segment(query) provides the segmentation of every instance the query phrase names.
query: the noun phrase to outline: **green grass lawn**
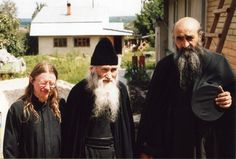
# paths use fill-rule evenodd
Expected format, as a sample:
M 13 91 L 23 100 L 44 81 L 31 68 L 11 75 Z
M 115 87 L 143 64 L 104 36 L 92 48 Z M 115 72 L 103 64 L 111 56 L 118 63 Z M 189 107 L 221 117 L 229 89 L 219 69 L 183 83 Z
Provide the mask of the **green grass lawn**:
M 21 74 L 14 75 L 14 77 L 12 78 L 19 77 L 24 77 L 28 76 L 31 71 L 36 64 L 41 61 L 45 60 L 51 63 L 55 66 L 57 70 L 59 75 L 59 79 L 64 80 L 71 83 L 76 83 L 84 78 L 87 74 L 89 67 L 89 61 L 90 57 L 84 57 L 78 54 L 69 54 L 65 55 L 41 55 L 23 56 L 26 62 L 26 68 L 27 68 L 25 73 Z
M 61 55 L 40 55 L 22 56 L 24 59 L 26 63 L 26 72 L 22 74 L 15 74 L 11 77 L 7 76 L 4 76 L 3 79 L 14 78 L 27 77 L 35 65 L 39 62 L 44 60 L 48 61 L 53 64 L 56 68 L 59 74 L 59 78 L 60 80 L 64 80 L 71 83 L 76 83 L 86 77 L 89 69 L 90 60 L 90 56 L 83 56 L 82 54 L 76 53 L 69 53 L 71 54 Z M 142 53 L 138 52 L 135 52 L 137 53 L 131 52 L 125 52 L 127 53 L 123 53 L 121 61 L 121 67 L 125 69 L 126 69 L 129 64 L 131 64 L 132 58 L 134 54 L 138 56 Z M 147 59 L 146 57 L 146 68 L 148 69 L 153 68 L 155 64 L 155 60 L 153 56 L 152 56 Z

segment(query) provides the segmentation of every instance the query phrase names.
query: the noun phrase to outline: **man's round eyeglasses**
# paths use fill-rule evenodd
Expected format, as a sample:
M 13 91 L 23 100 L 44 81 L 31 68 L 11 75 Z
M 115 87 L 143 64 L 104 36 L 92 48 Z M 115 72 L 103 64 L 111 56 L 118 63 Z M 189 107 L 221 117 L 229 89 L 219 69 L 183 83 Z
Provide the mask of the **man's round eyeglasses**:
M 56 84 L 54 82 L 50 81 L 39 81 L 38 83 L 40 87 L 44 88 L 44 86 L 45 88 L 48 84 L 50 88 L 55 88 L 56 86 Z

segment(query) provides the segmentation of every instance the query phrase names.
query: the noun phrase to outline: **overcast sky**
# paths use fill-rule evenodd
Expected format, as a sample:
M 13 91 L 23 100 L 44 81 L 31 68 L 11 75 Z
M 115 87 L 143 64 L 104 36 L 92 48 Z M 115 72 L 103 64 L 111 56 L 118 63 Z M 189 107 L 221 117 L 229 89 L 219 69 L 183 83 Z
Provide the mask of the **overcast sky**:
M 140 12 L 141 8 L 141 0 L 11 0 L 16 4 L 17 8 L 17 16 L 20 18 L 31 18 L 32 14 L 36 7 L 36 2 L 40 3 L 44 3 L 48 6 L 56 6 L 54 7 L 66 5 L 67 1 L 69 1 L 72 5 L 77 6 L 82 6 L 89 7 L 93 5 L 94 3 L 94 7 L 104 7 L 109 8 L 108 12 L 110 16 L 126 16 L 135 15 L 135 14 Z M 0 4 L 1 3 L 5 0 L 0 0 Z

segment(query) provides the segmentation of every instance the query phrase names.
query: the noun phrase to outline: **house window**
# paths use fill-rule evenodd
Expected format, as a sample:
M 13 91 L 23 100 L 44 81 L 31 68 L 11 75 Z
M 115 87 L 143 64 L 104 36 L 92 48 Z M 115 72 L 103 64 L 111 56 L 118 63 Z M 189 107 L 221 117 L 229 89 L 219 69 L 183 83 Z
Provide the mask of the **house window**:
M 74 38 L 74 46 L 77 47 L 86 47 L 90 46 L 90 39 L 88 38 Z
M 54 38 L 54 47 L 67 47 L 67 38 Z

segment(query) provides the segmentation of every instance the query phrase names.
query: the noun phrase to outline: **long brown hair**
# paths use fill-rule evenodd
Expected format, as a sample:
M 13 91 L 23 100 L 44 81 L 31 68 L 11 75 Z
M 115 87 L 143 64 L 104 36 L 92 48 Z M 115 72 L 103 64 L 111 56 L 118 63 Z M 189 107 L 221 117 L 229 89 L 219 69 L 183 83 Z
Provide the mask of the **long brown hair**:
M 50 72 L 48 73 L 53 73 L 56 77 L 57 80 L 58 78 L 58 73 L 55 67 L 51 64 L 46 61 L 41 61 L 43 62 L 40 62 L 35 66 L 30 74 L 30 78 L 31 78 L 28 85 L 25 90 L 25 94 L 22 96 L 22 100 L 23 98 L 25 104 L 24 107 L 23 111 L 24 117 L 24 121 L 28 121 L 31 115 L 36 118 L 36 122 L 39 118 L 39 116 L 32 103 L 32 97 L 34 92 L 34 88 L 32 82 L 37 76 L 43 73 Z M 61 121 L 61 114 L 59 109 L 58 98 L 58 91 L 56 86 L 55 88 L 51 90 L 50 95 L 50 107 L 55 116 Z

